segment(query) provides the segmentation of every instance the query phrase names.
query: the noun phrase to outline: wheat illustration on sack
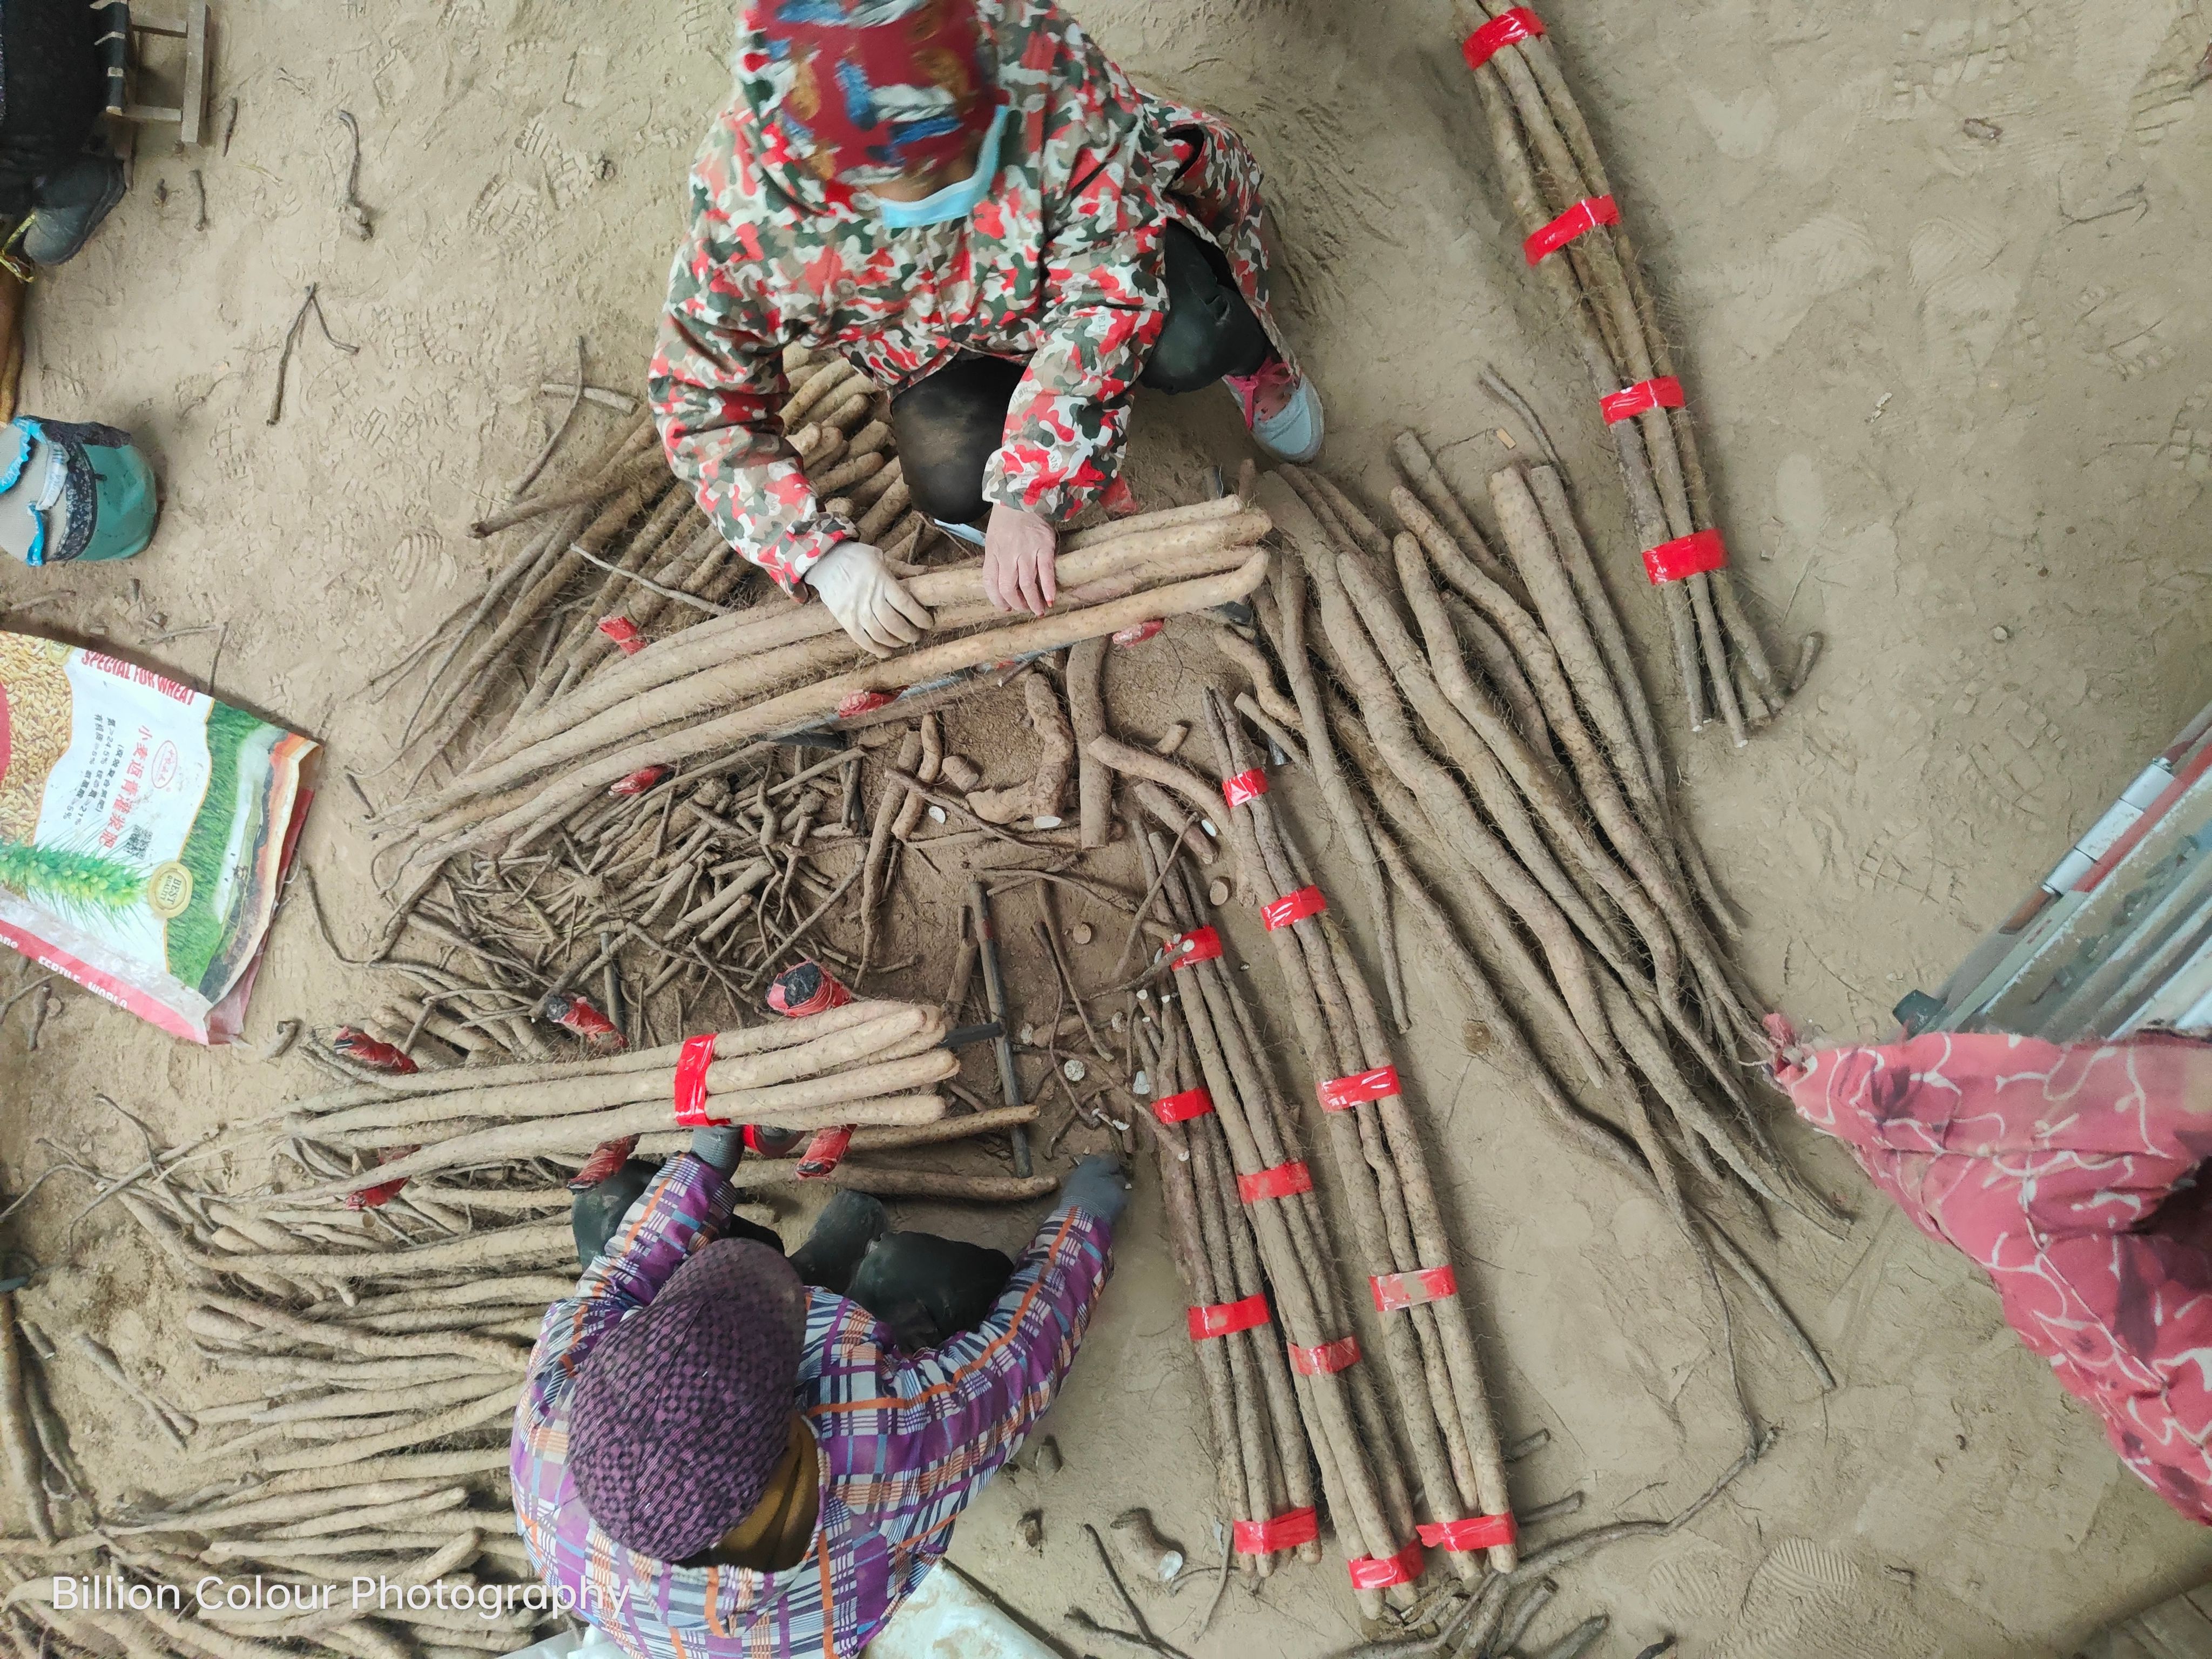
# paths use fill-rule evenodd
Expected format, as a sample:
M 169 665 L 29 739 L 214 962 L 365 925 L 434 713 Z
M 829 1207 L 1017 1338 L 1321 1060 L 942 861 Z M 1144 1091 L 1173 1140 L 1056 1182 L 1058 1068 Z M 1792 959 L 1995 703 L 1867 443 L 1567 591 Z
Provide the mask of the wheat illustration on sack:
M 112 655 L 30 635 L 0 632 L 0 940 L 178 1036 L 208 1043 L 234 1037 L 307 802 L 314 742 Z

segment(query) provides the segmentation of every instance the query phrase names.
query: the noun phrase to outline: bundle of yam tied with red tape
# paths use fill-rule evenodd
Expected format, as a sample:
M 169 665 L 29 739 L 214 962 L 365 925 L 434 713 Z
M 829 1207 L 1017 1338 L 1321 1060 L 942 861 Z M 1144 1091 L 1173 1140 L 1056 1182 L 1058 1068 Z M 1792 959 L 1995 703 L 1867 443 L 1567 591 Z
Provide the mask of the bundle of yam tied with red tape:
M 456 763 L 472 726 L 532 712 L 622 657 L 705 618 L 732 615 L 736 600 L 769 586 L 671 476 L 650 420 L 640 419 L 589 456 L 569 483 L 548 487 L 474 522 L 470 533 L 482 539 L 519 529 L 528 532 L 476 601 L 454 613 L 392 672 L 429 665 L 406 732 L 405 750 L 424 772 Z M 845 362 L 794 347 L 784 358 L 790 386 L 781 411 L 789 441 L 824 507 L 853 518 L 862 537 L 902 563 L 914 559 L 930 532 L 921 514 L 911 508 L 892 436 L 888 398 Z M 526 684 L 518 703 L 499 707 L 518 672 Z
M 1787 695 L 1741 601 L 1717 520 L 1692 420 L 1650 289 L 1595 141 L 1536 12 L 1498 0 L 1485 0 L 1462 50 L 1474 75 L 1505 191 L 1522 228 L 1525 256 L 1555 305 L 1593 385 L 1593 404 L 1615 447 L 1645 574 L 1660 594 L 1692 729 L 1702 728 L 1717 709 L 1736 745 L 1782 705 Z
M 1270 587 L 1255 602 L 1272 658 L 1251 655 L 1255 691 L 1237 706 L 1315 778 L 1380 933 L 1389 1004 L 1401 1031 L 1409 1022 L 1391 967 L 1414 945 L 1449 969 L 1498 1069 L 1556 1126 L 1659 1198 L 1702 1261 L 1722 1266 L 1773 1318 L 1824 1388 L 1833 1384 L 1826 1364 L 1759 1270 L 1716 1218 L 1729 1207 L 1786 1210 L 1838 1235 L 1846 1222 L 1779 1154 L 1753 1097 L 1760 1030 L 1721 941 L 1736 929 L 1668 787 L 1637 670 L 1556 473 L 1510 468 L 1491 480 L 1504 562 L 1433 472 L 1430 507 L 1402 488 L 1391 496 L 1402 531 L 1386 538 L 1361 507 L 1326 479 L 1291 468 L 1259 486 L 1284 542 Z M 1342 1072 L 1374 1059 L 1382 1033 L 1356 1015 L 1351 1042 L 1333 1026 L 1328 1038 Z M 1270 857 L 1266 878 L 1275 893 L 1296 891 L 1295 870 Z M 1407 1182 L 1407 1212 L 1418 1237 L 1417 1183 Z
M 611 1143 L 651 1156 L 680 1150 L 691 1128 L 732 1122 L 801 1132 L 857 1126 L 851 1149 L 860 1154 L 1003 1132 L 1019 1124 L 1003 1111 L 949 1117 L 937 1086 L 957 1071 L 957 1055 L 944 1046 L 951 1025 L 942 1007 L 898 1001 L 854 1001 L 820 1012 L 599 1058 L 433 1070 L 373 1079 L 299 1103 L 264 1132 L 295 1147 L 319 1149 L 319 1183 L 283 1194 L 284 1203 L 297 1204 L 389 1189 L 424 1176 L 487 1170 L 541 1158 L 571 1170 Z M 830 1181 L 880 1194 L 992 1200 L 1035 1198 L 1052 1189 L 1052 1181 L 947 1176 L 868 1166 L 864 1161 L 839 1165 Z M 773 1162 L 742 1166 L 740 1185 L 790 1178 L 797 1166 Z
M 495 577 L 473 613 L 450 631 L 424 690 L 440 700 L 435 720 L 410 731 L 421 783 L 438 766 L 445 779 L 378 815 L 378 827 L 405 833 L 418 871 L 483 847 L 522 854 L 641 769 L 694 767 L 739 746 L 871 715 L 901 692 L 1249 593 L 1265 570 L 1255 544 L 1268 526 L 1235 496 L 1109 522 L 1062 538 L 1058 600 L 1049 616 L 997 611 L 983 594 L 980 558 L 924 568 L 900 564 L 914 594 L 935 613 L 936 629 L 915 647 L 875 659 L 845 636 L 820 605 L 765 593 L 749 607 L 708 600 L 695 580 L 671 595 L 636 580 L 658 550 L 681 540 L 678 562 L 734 582 L 744 565 L 728 549 L 693 551 L 714 535 L 670 480 L 641 429 L 586 471 L 593 483 L 543 498 L 567 512 Z M 856 389 L 841 409 L 881 410 L 856 443 L 872 445 L 868 459 L 887 452 L 887 407 L 842 362 L 811 368 L 784 406 L 786 428 L 805 453 L 817 390 L 827 380 Z M 616 641 L 599 628 L 603 604 L 641 587 L 668 602 L 655 620 L 674 624 L 644 640 L 640 623 Z M 505 708 L 493 708 L 499 668 L 518 665 L 526 639 L 543 635 L 525 690 Z M 621 556 L 600 556 L 613 538 L 644 514 Z M 842 483 L 843 469 L 811 477 L 818 494 Z M 589 575 L 591 599 L 556 608 Z M 517 522 L 523 507 L 484 526 Z
M 1065 538 L 1059 559 L 1059 601 L 1045 617 L 996 611 L 983 594 L 980 559 L 932 569 L 911 580 L 908 591 L 935 612 L 937 628 L 917 646 L 875 659 L 844 635 L 824 608 L 768 599 L 747 612 L 695 625 L 607 668 L 538 710 L 519 715 L 444 787 L 379 815 L 379 827 L 407 831 L 418 868 L 479 847 L 523 854 L 621 781 L 647 767 L 684 768 L 742 745 L 877 713 L 900 692 L 1162 617 L 1217 605 L 1247 595 L 1265 574 L 1267 519 L 1234 496 L 1113 522 Z
M 1316 1528 L 1316 1486 L 1363 1614 L 1409 1632 L 1440 1624 L 1438 1650 L 1485 1653 L 1540 1601 L 1545 1574 L 1619 1538 L 1655 1534 L 1680 1524 L 1771 1443 L 1753 1425 L 1742 1460 L 1674 1522 L 1618 1522 L 1572 1536 L 1526 1545 L 1521 1529 L 1575 1510 L 1579 1496 L 1516 1511 L 1470 1317 L 1465 1258 L 1455 1258 L 1429 1165 L 1418 1099 L 1398 1072 L 1383 1007 L 1273 794 L 1269 776 L 1224 699 L 1209 690 L 1201 712 L 1218 769 L 1208 779 L 1176 761 L 1094 732 L 1086 751 L 1103 769 L 1174 797 L 1188 817 L 1218 829 L 1280 969 L 1285 1008 L 1315 1092 L 1340 1204 L 1323 1212 L 1295 1115 L 1278 1092 L 1257 1024 L 1213 927 L 1204 927 L 1179 836 L 1140 836 L 1151 892 L 1177 932 L 1158 958 L 1171 983 L 1160 1000 L 1166 1030 L 1152 1108 L 1172 1249 L 1193 1302 L 1190 1318 L 1226 1504 L 1240 1517 L 1236 1547 L 1254 1552 L 1302 1546 Z M 1328 727 L 1320 678 L 1304 652 L 1302 559 L 1279 554 L 1275 586 L 1255 596 L 1260 623 L 1278 656 L 1297 641 L 1298 703 L 1283 696 L 1264 655 L 1231 649 L 1261 673 L 1257 694 L 1237 702 L 1286 763 L 1316 770 L 1336 829 L 1356 824 L 1355 860 L 1372 860 L 1425 927 L 1423 954 L 1446 961 L 1498 1033 L 1507 1072 L 1656 1188 L 1636 1141 L 1601 1127 L 1551 1085 L 1451 920 L 1407 865 L 1334 760 L 1315 761 L 1300 736 L 1302 702 Z M 1749 1262 L 1713 1228 L 1728 1260 L 1788 1322 Z M 1415 1588 L 1432 1564 L 1449 1567 L 1455 1584 L 1424 1596 Z M 1376 914 L 1386 942 L 1398 918 L 1386 907 Z M 1304 511 L 1293 498 L 1276 515 L 1294 526 Z M 1333 1241 L 1330 1213 L 1342 1217 L 1348 1248 Z M 1657 1156 L 1673 1177 L 1671 1140 Z
M 1278 1090 L 1254 1021 L 1213 927 L 1189 926 L 1200 912 L 1169 842 L 1157 836 L 1146 843 L 1148 874 L 1182 933 L 1164 948 L 1176 982 L 1164 1097 L 1152 1103 L 1172 1244 L 1199 1305 L 1191 1311 L 1227 1501 L 1236 1513 L 1265 1517 L 1238 1530 L 1256 1543 L 1304 1536 L 1313 1518 L 1312 1473 L 1291 1445 L 1278 1452 L 1259 1431 L 1301 1421 L 1356 1596 L 1366 1618 L 1412 1608 L 1431 1547 L 1468 1583 L 1515 1566 L 1516 1530 L 1506 1492 L 1504 1460 L 1425 1160 L 1367 982 L 1303 860 L 1279 832 L 1265 781 L 1209 692 L 1205 714 L 1227 775 L 1218 794 L 1180 764 L 1102 736 L 1090 752 L 1111 770 L 1176 791 L 1208 823 L 1222 817 L 1248 889 L 1282 892 L 1261 915 L 1279 950 L 1291 1021 L 1309 1060 L 1354 1247 L 1339 1251 L 1301 1152 L 1302 1130 Z M 1330 1267 L 1339 1259 L 1356 1262 L 1380 1329 L 1374 1352 L 1364 1350 L 1345 1288 Z

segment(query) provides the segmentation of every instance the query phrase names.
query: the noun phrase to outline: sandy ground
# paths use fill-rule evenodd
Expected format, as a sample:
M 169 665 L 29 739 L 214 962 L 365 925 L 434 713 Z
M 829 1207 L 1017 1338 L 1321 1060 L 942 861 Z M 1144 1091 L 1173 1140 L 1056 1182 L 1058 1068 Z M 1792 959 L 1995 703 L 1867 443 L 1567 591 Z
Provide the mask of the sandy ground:
M 1893 0 L 1841 9 L 1801 0 L 1561 0 L 1547 12 L 1672 307 L 1738 561 L 1777 642 L 1822 629 L 1828 653 L 1804 697 L 1746 753 L 1681 737 L 1682 790 L 1749 925 L 1745 958 L 1759 984 L 1805 1025 L 1874 1035 L 1905 988 L 1932 985 L 2212 690 L 2203 494 L 2212 467 L 2207 200 L 2212 118 L 2188 79 L 2212 32 L 2203 0 Z M 684 205 L 684 167 L 724 84 L 725 0 L 639 0 L 618 8 L 514 0 L 270 1 L 221 11 L 213 143 L 187 156 L 147 142 L 133 193 L 86 255 L 37 294 L 24 408 L 135 428 L 167 480 L 161 538 L 135 566 L 0 576 L 17 620 L 100 635 L 326 738 L 348 763 L 380 766 L 397 713 L 356 689 L 478 580 L 484 554 L 453 531 L 534 453 L 580 332 L 600 380 L 637 386 Z M 2120 1469 L 2096 1429 L 2008 1334 L 1977 1274 L 1869 1200 L 1840 1245 L 1787 1228 L 1770 1259 L 1844 1384 L 1822 1398 L 1754 1322 L 1742 1328 L 1744 1380 L 1781 1444 L 1686 1534 L 1623 1547 L 1565 1577 L 1540 1638 L 1601 1607 L 1617 1620 L 1597 1653 L 1625 1659 L 1664 1629 L 1726 1659 L 2062 1655 L 2101 1620 L 2202 1576 L 2212 1547 Z M 1443 7 L 1382 0 L 1349 11 L 1311 0 L 1082 0 L 1075 9 L 1141 80 L 1222 111 L 1260 152 L 1289 253 L 1283 310 L 1330 398 L 1332 472 L 1379 486 L 1389 436 L 1417 426 L 1470 484 L 1527 436 L 1474 383 L 1493 362 L 1541 412 L 1613 560 L 1629 550 L 1610 460 L 1508 226 Z M 1460 1010 L 1422 984 L 1412 1064 L 1428 1097 L 1510 1436 L 1547 1426 L 1552 1444 L 1515 1470 L 1521 1505 L 1584 1491 L 1586 1518 L 1670 1514 L 1738 1449 L 1716 1308 L 1657 1212 L 1553 1142 L 1458 1047 Z M 1204 1558 L 1212 1491 L 1176 1285 L 1147 1182 L 1093 1339 L 1053 1420 L 1065 1471 L 1001 1480 L 963 1522 L 954 1554 L 1041 1623 L 1101 1596 L 1079 1524 L 1144 1502 Z M 135 1157 L 127 1128 L 89 1103 L 104 1088 L 175 1136 L 305 1087 L 295 1072 L 182 1047 L 74 994 L 28 1057 L 20 1015 L 0 1034 L 9 1186 L 47 1161 L 40 1137 Z M 134 1364 L 193 1379 L 147 1298 L 138 1246 L 51 1205 L 25 1237 L 66 1275 L 52 1314 L 110 1328 Z M 1285 1571 L 1194 1646 L 1200 1655 L 1326 1652 L 1355 1634 L 1334 1566 Z M 360 990 L 295 906 L 282 921 L 248 1031 L 353 1010 Z M 1144 404 L 1139 466 L 1243 453 L 1225 398 Z M 350 943 L 373 925 L 368 854 L 334 789 L 305 843 Z M 63 1403 L 104 1492 L 146 1483 L 135 1425 L 65 1376 Z M 266 424 L 280 342 L 310 282 L 350 356 L 308 331 L 276 426 Z M 1117 668 L 1116 715 L 1145 733 L 1174 718 L 1173 672 Z M 339 107 L 360 118 L 373 242 L 344 238 L 335 206 L 348 153 Z M 1808 1163 L 1856 1202 L 1864 1188 L 1833 1148 L 1808 1147 Z M 1197 1620 L 1189 1589 L 1156 1620 L 1172 1640 Z M 1042 1557 L 1014 1542 L 1015 1518 L 1044 1509 Z

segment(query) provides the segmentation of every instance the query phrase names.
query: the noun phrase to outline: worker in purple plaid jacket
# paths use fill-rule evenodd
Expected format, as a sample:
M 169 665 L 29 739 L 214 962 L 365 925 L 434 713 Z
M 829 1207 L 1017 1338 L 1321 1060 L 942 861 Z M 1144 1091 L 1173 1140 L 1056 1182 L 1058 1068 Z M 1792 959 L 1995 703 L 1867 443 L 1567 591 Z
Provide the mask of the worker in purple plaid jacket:
M 856 1193 L 838 1193 L 805 1245 L 787 1261 L 773 1233 L 732 1217 L 738 1129 L 704 1129 L 621 1212 L 591 1194 L 578 1202 L 579 1253 L 592 1255 L 575 1294 L 548 1310 L 515 1421 L 511 1470 L 522 1539 L 555 1595 L 638 1659 L 725 1659 L 859 1654 L 945 1551 L 954 1521 L 1048 1409 L 1070 1368 L 1109 1271 L 1112 1231 L 1127 1187 L 1114 1159 L 1085 1159 L 1018 1261 L 956 1241 L 890 1232 L 881 1204 Z

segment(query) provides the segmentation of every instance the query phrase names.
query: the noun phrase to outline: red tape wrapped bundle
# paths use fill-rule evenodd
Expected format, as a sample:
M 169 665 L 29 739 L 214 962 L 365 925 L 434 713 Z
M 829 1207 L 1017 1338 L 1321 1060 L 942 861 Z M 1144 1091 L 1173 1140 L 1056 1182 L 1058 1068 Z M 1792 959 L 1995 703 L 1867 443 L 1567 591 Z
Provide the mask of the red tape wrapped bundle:
M 1235 1303 L 1189 1307 L 1187 1316 L 1190 1338 L 1194 1341 L 1220 1337 L 1265 1325 L 1270 1322 L 1271 1314 L 1264 1294 L 1255 1294 Z
M 1364 1103 L 1402 1093 L 1400 1080 L 1395 1067 L 1387 1066 L 1358 1074 L 1327 1080 L 1317 1086 L 1317 1096 L 1322 1109 L 1328 1111 L 1344 1111 Z
M 1718 529 L 1709 529 L 1648 549 L 1642 554 L 1649 580 L 1655 586 L 1681 580 L 1690 576 L 1725 568 L 1729 562 L 1723 539 Z
M 1298 1160 L 1237 1177 L 1237 1188 L 1240 1200 L 1246 1204 L 1292 1196 L 1315 1190 L 1308 1164 Z
M 1543 35 L 1547 32 L 1540 18 L 1528 8 L 1516 7 L 1492 19 L 1473 31 L 1463 42 L 1462 52 L 1470 70 L 1478 70 L 1505 46 Z
M 1352 1585 L 1358 1589 L 1381 1589 L 1415 1582 L 1425 1570 L 1425 1559 L 1420 1540 L 1417 1537 L 1392 1558 L 1356 1558 L 1346 1564 Z
M 1524 241 L 1524 255 L 1528 264 L 1533 265 L 1578 237 L 1602 225 L 1618 224 L 1621 216 L 1615 198 L 1606 196 L 1582 199 Z
M 586 1191 L 615 1174 L 633 1154 L 641 1137 L 632 1134 L 608 1140 L 597 1146 L 585 1163 L 566 1183 L 570 1191 Z
M 1268 783 L 1263 770 L 1253 769 L 1225 779 L 1221 787 L 1225 803 L 1232 809 L 1263 796 L 1268 791 Z
M 1370 1278 L 1370 1285 L 1377 1313 L 1388 1314 L 1454 1296 L 1457 1293 L 1455 1273 L 1448 1263 L 1439 1267 Z
M 716 1034 L 708 1033 L 687 1038 L 681 1048 L 674 1078 L 673 1094 L 676 1122 L 682 1127 L 727 1127 L 729 1120 L 708 1114 L 707 1073 L 714 1059 Z
M 401 1049 L 374 1037 L 356 1027 L 341 1025 L 331 1038 L 331 1046 L 335 1053 L 363 1069 L 393 1075 L 412 1075 L 419 1070 L 416 1061 Z
M 1601 415 L 1609 426 L 1662 409 L 1680 409 L 1686 406 L 1685 392 L 1679 378 L 1666 376 L 1636 383 L 1601 398 Z
M 604 1048 L 620 1049 L 628 1048 L 627 1038 L 588 999 L 572 993 L 556 993 L 546 999 L 542 1009 L 549 1020 Z
M 1455 1553 L 1469 1553 L 1516 1543 L 1518 1527 L 1512 1514 L 1480 1516 L 1440 1523 L 1418 1526 L 1418 1540 L 1425 1546 Z
M 892 693 L 877 690 L 858 690 L 848 695 L 837 705 L 836 718 L 849 720 L 888 706 L 897 699 Z
M 1290 1511 L 1265 1522 L 1236 1522 L 1232 1527 L 1232 1546 L 1234 1553 L 1249 1555 L 1267 1555 L 1291 1550 L 1319 1539 L 1317 1515 L 1316 1509 L 1309 1507 Z
M 1157 1120 L 1164 1124 L 1178 1124 L 1212 1113 L 1215 1109 L 1208 1091 L 1202 1086 L 1163 1097 L 1152 1103 L 1152 1110 Z
M 382 1207 L 408 1185 L 409 1177 L 402 1177 L 356 1190 L 346 1195 L 343 1201 L 345 1209 L 358 1211 Z M 377 1160 L 381 1164 L 390 1163 L 421 1150 L 419 1145 L 386 1148 L 380 1152 Z
M 597 630 L 613 642 L 627 655 L 637 653 L 644 649 L 647 642 L 635 625 L 628 617 L 619 613 L 613 613 L 600 619 L 596 625 Z
M 611 797 L 620 798 L 632 797 L 646 793 L 672 775 L 674 769 L 668 765 L 656 764 L 639 769 L 610 785 L 607 793 Z
M 1275 931 L 1323 913 L 1328 908 L 1326 897 L 1317 886 L 1307 886 L 1261 906 L 1261 919 L 1268 931 Z
M 1165 950 L 1173 967 L 1178 970 L 1221 957 L 1224 952 L 1221 940 L 1217 930 L 1211 926 L 1205 926 L 1183 934 L 1168 942 Z
M 1362 1353 L 1357 1337 L 1349 1335 L 1316 1346 L 1303 1347 L 1292 1345 L 1287 1350 L 1293 1370 L 1301 1375 L 1311 1376 L 1335 1374 L 1347 1369 L 1361 1358 Z
M 852 992 L 823 965 L 809 957 L 782 971 L 771 981 L 766 999 L 768 1008 L 787 1018 L 803 1018 L 848 1005 L 853 1000 Z
M 834 1172 L 849 1147 L 854 1131 L 851 1125 L 820 1129 L 814 1133 L 797 1166 L 797 1178 L 803 1181 L 825 1178 Z

